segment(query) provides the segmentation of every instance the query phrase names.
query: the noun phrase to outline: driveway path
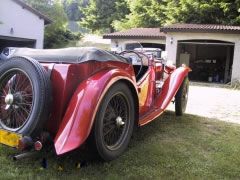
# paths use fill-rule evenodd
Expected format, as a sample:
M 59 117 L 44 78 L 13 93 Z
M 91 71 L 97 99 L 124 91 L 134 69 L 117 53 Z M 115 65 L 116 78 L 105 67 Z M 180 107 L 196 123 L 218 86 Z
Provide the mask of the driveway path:
M 214 118 L 225 121 L 230 122 L 239 123 L 240 125 L 240 91 L 238 90 L 233 90 L 225 88 L 213 87 L 208 87 L 196 85 L 190 85 L 189 92 L 189 96 L 187 108 L 186 113 L 191 114 L 193 114 L 210 118 Z M 174 110 L 174 106 L 172 104 L 167 108 L 170 110 Z

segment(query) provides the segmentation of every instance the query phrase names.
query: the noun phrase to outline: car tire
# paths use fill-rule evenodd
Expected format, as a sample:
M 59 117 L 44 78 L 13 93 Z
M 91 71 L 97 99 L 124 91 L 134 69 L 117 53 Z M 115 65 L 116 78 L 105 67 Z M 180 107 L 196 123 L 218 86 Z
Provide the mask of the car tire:
M 33 59 L 26 57 L 12 57 L 7 61 L 0 66 L 0 94 L 4 97 L 0 99 L 1 107 L 5 107 L 5 109 L 1 108 L 0 111 L 0 128 L 21 134 L 25 136 L 36 136 L 42 128 L 44 124 L 49 117 L 51 104 L 51 87 L 50 78 L 45 69 L 40 63 Z M 6 120 L 3 117 L 7 110 L 9 115 Z M 13 97 L 12 103 L 6 96 Z M 6 94 L 6 89 L 9 89 Z
M 124 83 L 118 82 L 111 87 L 106 94 L 101 102 L 98 110 L 96 116 L 95 121 L 91 135 L 91 143 L 93 147 L 97 152 L 101 159 L 105 161 L 110 161 L 120 156 L 127 148 L 133 132 L 135 116 L 135 108 L 133 97 L 131 92 L 128 86 Z
M 185 77 L 176 95 L 175 96 L 175 114 L 178 116 L 182 116 L 186 109 L 188 98 L 189 85 L 189 81 L 188 77 Z

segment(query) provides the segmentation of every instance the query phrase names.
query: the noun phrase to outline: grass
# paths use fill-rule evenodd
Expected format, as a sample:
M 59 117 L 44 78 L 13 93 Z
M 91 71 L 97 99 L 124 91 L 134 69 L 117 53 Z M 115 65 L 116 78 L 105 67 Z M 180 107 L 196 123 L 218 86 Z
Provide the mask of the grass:
M 232 124 L 193 115 L 186 115 L 182 117 L 176 117 L 173 112 L 167 112 L 155 121 L 137 130 L 134 135 L 127 151 L 121 157 L 114 161 L 106 163 L 101 162 L 91 157 L 89 153 L 85 152 L 87 150 L 76 151 L 62 157 L 57 157 L 51 152 L 45 152 L 41 153 L 36 157 L 14 162 L 9 158 L 17 151 L 0 145 L 0 169 L 1 179 L 34 179 L 116 179 L 240 179 L 240 158 L 239 154 L 240 150 L 240 125 Z M 41 168 L 41 157 L 47 157 L 48 167 L 45 169 Z M 80 168 L 75 167 L 78 162 L 86 165 Z

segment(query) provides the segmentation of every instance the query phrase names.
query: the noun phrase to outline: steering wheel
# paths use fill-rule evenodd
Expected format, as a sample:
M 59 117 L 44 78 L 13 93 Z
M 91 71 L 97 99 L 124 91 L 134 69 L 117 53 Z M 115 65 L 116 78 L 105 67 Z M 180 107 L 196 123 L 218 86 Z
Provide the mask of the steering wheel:
M 139 65 L 139 64 L 136 64 L 139 62 L 140 64 L 140 68 L 139 69 L 136 75 L 136 79 L 138 79 L 138 77 L 140 74 L 142 70 L 143 66 L 143 60 L 140 54 L 141 53 L 138 53 L 134 51 L 123 51 L 120 53 L 118 54 L 123 57 L 128 59 L 131 63 L 132 65 Z M 128 55 L 128 56 L 125 55 L 129 54 Z

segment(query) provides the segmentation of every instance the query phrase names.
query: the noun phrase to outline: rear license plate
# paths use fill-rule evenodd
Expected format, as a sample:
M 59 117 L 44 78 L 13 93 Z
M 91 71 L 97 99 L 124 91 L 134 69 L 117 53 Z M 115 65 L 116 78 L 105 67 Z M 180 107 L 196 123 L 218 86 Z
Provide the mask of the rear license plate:
M 22 135 L 15 133 L 11 132 L 1 129 L 0 130 L 0 143 L 11 147 L 18 147 L 19 141 L 22 137 Z

